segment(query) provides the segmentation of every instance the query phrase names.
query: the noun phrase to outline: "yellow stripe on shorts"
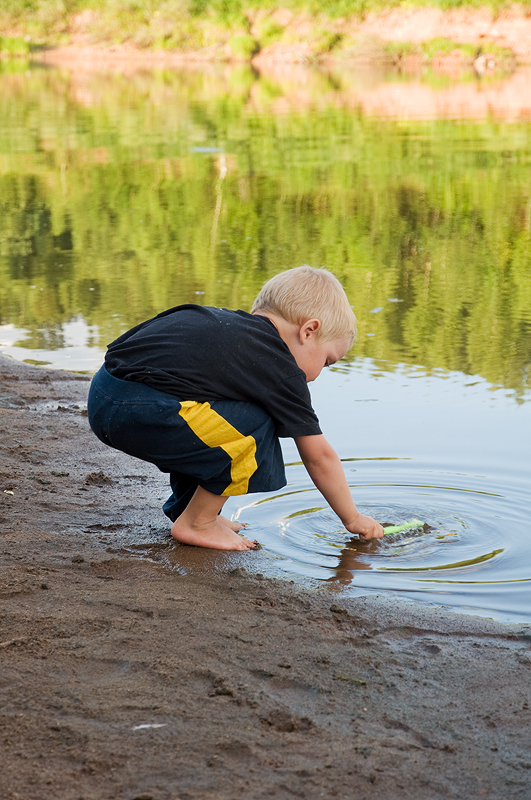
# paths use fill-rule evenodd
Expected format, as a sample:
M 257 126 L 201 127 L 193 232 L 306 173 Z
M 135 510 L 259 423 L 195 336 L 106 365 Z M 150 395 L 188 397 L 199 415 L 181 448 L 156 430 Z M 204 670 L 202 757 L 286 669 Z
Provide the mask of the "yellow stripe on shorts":
M 213 409 L 208 402 L 202 403 L 195 401 L 182 401 L 179 413 L 196 436 L 209 447 L 220 447 L 231 457 L 231 484 L 222 492 L 222 496 L 233 496 L 247 493 L 250 478 L 257 468 L 257 463 L 255 458 L 256 448 L 256 440 L 251 436 L 244 436 Z

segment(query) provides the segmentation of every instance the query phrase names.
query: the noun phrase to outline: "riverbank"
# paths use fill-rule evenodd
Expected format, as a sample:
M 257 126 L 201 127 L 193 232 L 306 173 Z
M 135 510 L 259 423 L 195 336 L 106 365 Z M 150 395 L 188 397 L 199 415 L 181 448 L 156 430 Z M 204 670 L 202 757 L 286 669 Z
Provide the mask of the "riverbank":
M 90 432 L 83 412 L 89 383 L 87 377 L 32 367 L 0 357 L 0 482 L 2 631 L 0 638 L 4 796 L 9 800 L 112 800 L 231 800 L 235 797 L 355 797 L 371 799 L 528 798 L 531 791 L 531 765 L 529 758 L 531 626 L 513 626 L 375 595 L 348 600 L 325 584 L 312 588 L 267 578 L 267 553 L 227 554 L 179 546 L 170 539 L 159 505 L 167 490 L 163 475 L 100 444 Z
M 514 5 L 499 10 L 496 6 L 441 8 L 436 5 L 379 7 L 373 11 L 347 15 L 314 13 L 296 5 L 290 8 L 272 6 L 248 9 L 241 4 L 233 13 L 193 13 L 166 3 L 151 11 L 140 4 L 136 12 L 94 2 L 88 9 L 75 2 L 70 11 L 51 11 L 47 17 L 36 13 L 0 13 L 0 52 L 24 55 L 54 63 L 79 57 L 138 59 L 148 62 L 245 61 L 255 64 L 332 62 L 337 63 L 394 63 L 408 67 L 425 64 L 442 65 L 444 69 L 472 66 L 480 73 L 510 68 L 518 63 L 531 63 L 531 17 L 528 6 Z

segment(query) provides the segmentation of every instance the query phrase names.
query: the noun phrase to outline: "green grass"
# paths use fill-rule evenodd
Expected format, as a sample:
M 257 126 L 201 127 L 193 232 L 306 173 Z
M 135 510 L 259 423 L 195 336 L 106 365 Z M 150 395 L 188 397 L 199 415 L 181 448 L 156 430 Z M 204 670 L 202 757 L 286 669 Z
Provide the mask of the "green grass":
M 362 19 L 367 13 L 394 7 L 438 7 L 444 10 L 459 7 L 486 7 L 496 14 L 511 4 L 505 0 L 394 0 L 330 0 L 326 3 L 312 0 L 194 0 L 0 0 L 0 38 L 4 33 L 2 52 L 23 53 L 29 36 L 32 41 L 56 43 L 82 33 L 95 43 L 111 44 L 129 42 L 146 49 L 195 49 L 220 42 L 228 47 L 237 58 L 249 59 L 259 50 L 281 39 L 288 41 L 293 34 L 288 26 L 279 22 L 275 11 L 286 9 L 294 15 L 303 14 L 313 23 L 309 38 L 313 53 L 319 55 L 332 51 L 349 50 L 334 26 L 327 27 L 327 20 L 333 21 L 343 17 Z M 388 54 L 395 55 L 401 48 L 404 52 L 408 45 L 390 43 L 386 48 Z M 531 0 L 523 0 L 518 7 L 531 10 Z M 439 45 L 444 49 L 446 40 L 435 40 Z M 430 53 L 423 47 L 424 57 L 431 58 Z
M 252 35 L 246 33 L 242 34 L 236 34 L 229 39 L 228 44 L 235 57 L 245 60 L 250 59 L 259 49 L 259 45 Z
M 14 56 L 26 56 L 30 51 L 30 44 L 26 39 L 18 37 L 0 36 L 0 53 L 5 55 Z
M 387 42 L 383 45 L 383 51 L 390 59 L 398 62 L 409 57 L 418 58 L 426 62 L 432 61 L 438 57 L 448 56 L 452 53 L 460 53 L 464 63 L 472 63 L 479 54 L 491 55 L 499 62 L 507 62 L 512 60 L 513 56 L 512 51 L 490 42 L 485 42 L 480 45 L 469 43 L 458 43 L 448 39 L 439 37 L 434 39 L 419 43 L 395 41 Z
M 31 330 L 35 338 L 80 314 L 96 329 L 102 346 L 136 323 L 183 301 L 248 309 L 260 285 L 280 269 L 301 263 L 329 265 L 343 282 L 360 319 L 359 355 L 395 363 L 410 363 L 481 375 L 492 384 L 529 390 L 531 279 L 531 144 L 526 120 L 501 121 L 494 114 L 480 121 L 389 119 L 351 110 L 358 79 L 348 70 L 338 70 L 332 79 L 319 70 L 308 71 L 304 99 L 296 106 L 299 89 L 287 79 L 260 78 L 246 65 L 219 71 L 156 70 L 135 75 L 103 72 L 84 75 L 81 83 L 98 101 L 87 105 L 84 92 L 72 93 L 70 71 L 35 69 L 22 82 L 16 73 L 24 60 L 1 61 L 0 124 L 0 322 Z M 220 184 L 220 153 L 196 152 L 206 147 L 224 150 L 228 170 Z M 398 312 L 386 298 L 403 298 Z M 381 304 L 389 309 L 373 316 L 370 311 Z

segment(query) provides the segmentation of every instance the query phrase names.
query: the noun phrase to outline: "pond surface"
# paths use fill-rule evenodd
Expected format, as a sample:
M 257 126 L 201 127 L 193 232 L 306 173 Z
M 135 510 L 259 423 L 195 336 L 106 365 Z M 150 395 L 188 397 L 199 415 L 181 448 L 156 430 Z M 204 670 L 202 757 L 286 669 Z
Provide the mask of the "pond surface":
M 287 439 L 285 449 L 289 485 L 273 495 L 254 495 L 244 500 L 232 499 L 228 508 L 241 520 L 249 523 L 248 538 L 257 538 L 277 559 L 276 567 L 303 576 L 324 579 L 354 595 L 371 591 L 393 591 L 403 596 L 508 621 L 531 620 L 530 457 L 531 403 L 517 404 L 511 395 L 481 378 L 443 370 L 428 371 L 418 366 L 388 364 L 360 357 L 345 369 L 331 370 L 312 385 L 312 395 L 326 434 L 342 459 L 355 502 L 362 512 L 393 524 L 419 518 L 428 527 L 366 544 L 347 533 L 310 483 L 294 447 Z
M 259 76 L 246 67 L 191 70 L 69 71 L 3 62 L 0 73 L 0 351 L 21 360 L 92 373 L 100 365 L 106 345 L 122 331 L 172 305 L 188 302 L 248 309 L 260 285 L 277 271 L 304 263 L 328 266 L 342 280 L 359 320 L 359 341 L 347 359 L 311 386 L 324 431 L 341 456 L 356 503 L 365 512 L 395 524 L 415 517 L 427 524 L 424 529 L 366 545 L 346 533 L 312 486 L 290 441 L 283 441 L 290 484 L 278 494 L 230 500 L 229 511 L 245 521 L 281 570 L 304 577 L 327 581 L 346 593 L 387 592 L 509 621 L 531 620 L 531 402 L 531 106 L 531 73 L 522 71 L 504 79 L 455 82 L 427 73 L 421 78 L 342 70 L 331 73 L 294 69 Z

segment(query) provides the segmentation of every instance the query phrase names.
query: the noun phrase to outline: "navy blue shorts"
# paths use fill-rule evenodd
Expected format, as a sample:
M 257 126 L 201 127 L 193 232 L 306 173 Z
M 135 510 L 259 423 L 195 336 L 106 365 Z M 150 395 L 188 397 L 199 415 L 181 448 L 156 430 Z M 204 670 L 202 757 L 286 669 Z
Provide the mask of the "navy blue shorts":
M 155 465 L 163 472 L 169 473 L 172 494 L 163 507 L 164 513 L 173 521 L 183 512 L 198 485 L 219 496 L 243 495 L 251 492 L 274 491 L 286 485 L 283 457 L 273 421 L 262 408 L 253 403 L 225 400 L 207 402 L 183 401 L 172 395 L 140 383 L 114 378 L 103 365 L 93 378 L 88 396 L 88 414 L 91 428 L 100 440 L 112 447 Z

